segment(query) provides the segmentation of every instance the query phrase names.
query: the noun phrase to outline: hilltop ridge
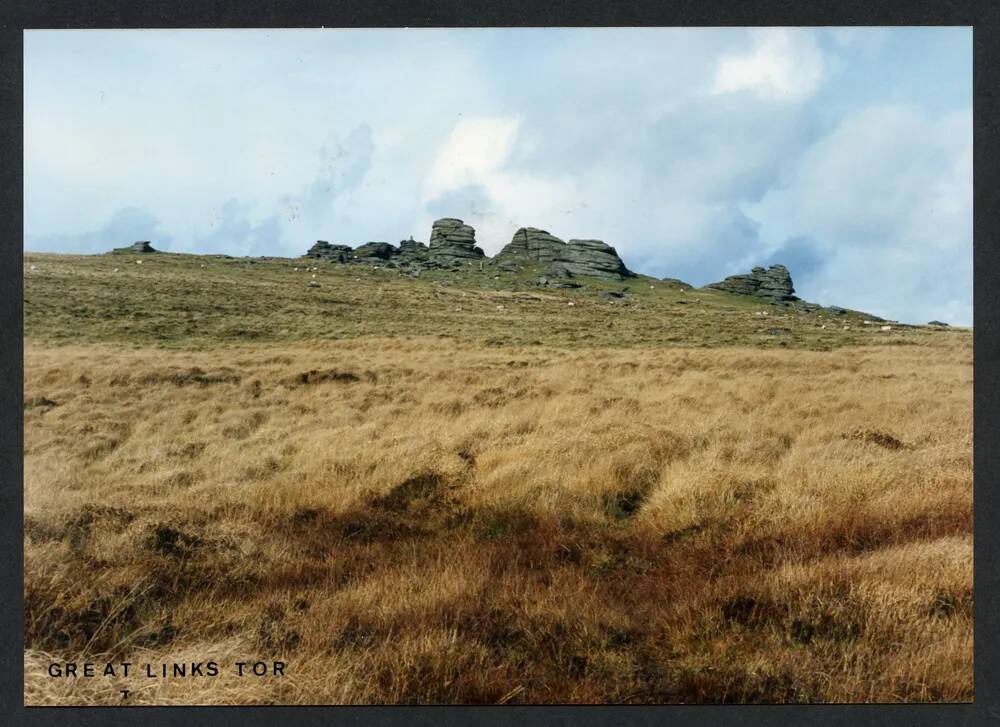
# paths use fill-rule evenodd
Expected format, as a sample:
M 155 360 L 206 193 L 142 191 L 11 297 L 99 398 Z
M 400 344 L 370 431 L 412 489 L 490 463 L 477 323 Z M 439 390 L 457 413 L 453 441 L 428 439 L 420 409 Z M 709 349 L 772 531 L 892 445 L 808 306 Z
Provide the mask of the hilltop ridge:
M 529 273 L 535 287 L 573 289 L 597 282 L 617 282 L 632 279 L 657 280 L 630 270 L 625 264 L 615 248 L 598 239 L 572 239 L 565 241 L 545 230 L 533 227 L 519 227 L 510 240 L 494 257 L 487 256 L 477 244 L 475 229 L 460 219 L 448 217 L 432 222 L 429 244 L 409 238 L 396 245 L 382 241 L 370 241 L 355 247 L 318 239 L 302 256 L 318 262 L 386 268 L 416 278 L 429 271 L 456 272 L 467 269 L 506 278 L 511 274 Z M 830 315 L 844 316 L 850 309 L 835 305 L 826 307 L 800 299 L 795 293 L 790 271 L 784 265 L 774 264 L 768 268 L 754 267 L 750 273 L 731 275 L 720 281 L 705 285 L 699 290 L 717 290 L 739 296 L 750 297 L 767 304 L 790 306 L 801 312 L 812 313 L 823 310 Z M 158 253 L 148 241 L 139 241 L 129 246 L 112 249 L 111 253 Z M 689 283 L 667 276 L 660 280 L 683 289 L 695 289 Z M 872 322 L 887 322 L 883 318 L 854 310 Z
M 479 259 L 452 266 L 392 267 L 409 257 L 420 258 L 430 252 L 420 249 L 391 253 L 388 265 L 384 246 L 373 244 L 362 258 L 330 263 L 320 258 L 259 258 L 129 251 L 103 255 L 26 253 L 24 263 L 24 336 L 43 343 L 107 342 L 186 348 L 376 337 L 395 338 L 428 337 L 495 346 L 616 347 L 729 347 L 830 349 L 848 345 L 921 343 L 933 336 L 948 335 L 948 328 L 884 324 L 864 312 L 740 294 L 709 287 L 696 289 L 680 281 L 639 275 L 618 280 L 589 276 L 555 277 L 549 264 L 527 260 Z
M 637 275 L 626 267 L 614 247 L 596 239 L 572 239 L 567 242 L 543 230 L 531 227 L 517 229 L 510 243 L 491 259 L 476 244 L 475 229 L 458 218 L 441 218 L 432 224 L 429 244 L 409 239 L 400 242 L 398 247 L 386 242 L 368 242 L 354 249 L 347 245 L 334 245 L 320 239 L 305 253 L 306 257 L 337 263 L 356 262 L 366 264 L 379 264 L 417 274 L 426 269 L 453 269 L 478 263 L 510 270 L 518 264 L 545 265 L 542 277 L 560 279 L 582 276 L 611 280 L 623 280 Z

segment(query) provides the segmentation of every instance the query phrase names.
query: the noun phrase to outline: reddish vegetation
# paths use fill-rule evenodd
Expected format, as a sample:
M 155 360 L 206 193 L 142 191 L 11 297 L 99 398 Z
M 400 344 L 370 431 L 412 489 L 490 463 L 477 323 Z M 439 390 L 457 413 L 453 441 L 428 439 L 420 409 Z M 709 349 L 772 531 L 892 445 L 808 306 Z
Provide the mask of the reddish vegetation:
M 397 703 L 961 701 L 972 697 L 971 349 L 967 336 L 941 336 L 922 345 L 813 351 L 488 348 L 423 339 L 362 340 L 296 347 L 170 352 L 92 345 L 60 348 L 26 344 L 25 418 L 26 702 L 33 704 L 119 703 L 118 684 L 130 686 L 134 703 Z M 111 658 L 139 662 L 276 659 L 287 662 L 286 677 L 157 680 L 50 679 L 44 670 L 50 659 L 102 661 Z

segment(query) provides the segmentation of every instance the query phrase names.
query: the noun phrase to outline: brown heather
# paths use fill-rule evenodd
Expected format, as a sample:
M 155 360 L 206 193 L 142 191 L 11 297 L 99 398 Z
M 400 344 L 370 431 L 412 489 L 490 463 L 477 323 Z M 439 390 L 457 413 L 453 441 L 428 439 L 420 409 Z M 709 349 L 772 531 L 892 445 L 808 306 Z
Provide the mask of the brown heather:
M 25 701 L 29 704 L 121 704 L 118 688 L 130 688 L 132 704 L 895 702 L 972 700 L 972 350 L 969 332 L 914 333 L 907 345 L 849 345 L 826 350 L 557 344 L 491 345 L 457 336 L 359 334 L 346 340 L 161 347 L 94 333 L 60 344 L 27 326 L 25 348 Z M 216 660 L 224 667 L 218 679 L 57 679 L 45 674 L 50 661 L 122 661 L 134 664 Z M 286 661 L 286 677 L 233 677 L 231 663 L 260 658 Z M 44 293 L 26 276 L 27 307 Z M 738 302 L 732 320 L 753 315 Z

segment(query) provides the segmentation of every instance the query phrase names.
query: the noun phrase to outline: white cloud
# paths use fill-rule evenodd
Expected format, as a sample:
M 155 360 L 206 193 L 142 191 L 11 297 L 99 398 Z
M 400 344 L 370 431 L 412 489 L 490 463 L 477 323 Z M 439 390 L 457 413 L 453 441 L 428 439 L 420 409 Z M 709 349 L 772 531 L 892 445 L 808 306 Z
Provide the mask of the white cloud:
M 782 189 L 773 188 L 759 205 L 747 205 L 750 215 L 762 220 L 762 237 L 775 242 L 792 235 L 806 235 L 826 260 L 813 276 L 796 282 L 800 292 L 824 302 L 849 301 L 852 306 L 914 323 L 952 315 L 951 322 L 971 324 L 972 240 L 972 152 L 971 113 L 962 111 L 934 119 L 908 106 L 888 105 L 863 109 L 845 118 L 832 132 L 819 140 L 798 158 Z
M 724 55 L 717 63 L 712 92 L 717 94 L 738 91 L 751 91 L 764 98 L 802 99 L 812 94 L 819 85 L 824 73 L 824 62 L 823 55 L 812 32 L 780 28 L 771 28 L 753 31 L 753 47 L 746 53 Z
M 702 284 L 778 255 L 787 259 L 802 295 L 901 318 L 921 318 L 926 310 L 971 310 L 971 130 L 966 93 L 970 48 L 968 32 L 943 29 L 651 29 L 362 30 L 358 31 L 29 32 L 25 44 L 25 234 L 35 249 L 95 251 L 136 239 L 170 240 L 171 249 L 296 255 L 318 239 L 355 245 L 370 240 L 427 239 L 433 218 L 459 216 L 475 227 L 480 246 L 494 254 L 520 225 L 542 227 L 563 238 L 595 237 L 614 245 L 634 270 Z
M 423 187 L 424 212 L 417 228 L 428 228 L 434 217 L 443 214 L 460 217 L 477 229 L 477 240 L 487 253 L 494 254 L 507 242 L 517 226 L 544 224 L 538 220 L 555 221 L 573 200 L 574 179 L 557 174 L 531 173 L 509 169 L 507 164 L 518 141 L 523 119 L 516 117 L 481 117 L 464 119 L 457 124 L 439 149 L 427 173 Z M 447 200 L 454 209 L 448 211 L 440 208 L 442 200 Z
M 460 120 L 440 149 L 431 165 L 424 184 L 424 200 L 429 201 L 450 190 L 489 180 L 509 157 L 521 122 L 516 118 L 468 118 Z

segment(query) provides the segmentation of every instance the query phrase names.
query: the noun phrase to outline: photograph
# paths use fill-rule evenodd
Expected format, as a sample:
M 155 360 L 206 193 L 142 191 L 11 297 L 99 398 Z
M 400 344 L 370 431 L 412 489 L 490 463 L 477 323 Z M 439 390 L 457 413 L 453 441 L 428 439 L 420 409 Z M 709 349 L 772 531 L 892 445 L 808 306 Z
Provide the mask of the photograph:
M 973 702 L 973 27 L 905 26 L 30 29 L 23 30 L 23 334 L 23 443 L 23 678 L 23 706 L 945 704 Z

